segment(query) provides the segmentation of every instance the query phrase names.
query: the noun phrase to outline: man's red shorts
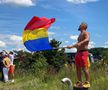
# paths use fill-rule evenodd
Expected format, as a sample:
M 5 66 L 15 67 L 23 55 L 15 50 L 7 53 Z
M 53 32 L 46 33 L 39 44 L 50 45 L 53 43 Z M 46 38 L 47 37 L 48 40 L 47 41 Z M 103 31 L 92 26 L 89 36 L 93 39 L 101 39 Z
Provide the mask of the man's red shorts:
M 89 58 L 89 52 L 87 51 L 80 51 L 76 53 L 75 57 L 75 61 L 76 67 L 80 68 L 84 68 L 87 67 L 87 69 L 90 65 Z
M 14 74 L 14 71 L 15 65 L 10 65 L 9 69 L 9 73 L 12 74 Z

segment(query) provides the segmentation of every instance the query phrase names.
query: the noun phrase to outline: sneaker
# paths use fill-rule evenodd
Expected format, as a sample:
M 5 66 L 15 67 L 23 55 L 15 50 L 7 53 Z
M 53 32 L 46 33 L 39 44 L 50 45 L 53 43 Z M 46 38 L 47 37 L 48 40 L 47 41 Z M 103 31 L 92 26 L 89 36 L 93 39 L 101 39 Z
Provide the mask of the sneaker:
M 14 81 L 14 79 L 10 81 L 13 83 Z
M 85 81 L 83 84 L 84 89 L 85 88 L 89 88 L 90 86 L 90 82 L 89 81 Z
M 80 81 L 76 82 L 77 83 L 73 86 L 78 87 L 82 87 L 83 85 L 81 81 Z
M 4 83 L 8 83 L 10 81 L 4 81 Z

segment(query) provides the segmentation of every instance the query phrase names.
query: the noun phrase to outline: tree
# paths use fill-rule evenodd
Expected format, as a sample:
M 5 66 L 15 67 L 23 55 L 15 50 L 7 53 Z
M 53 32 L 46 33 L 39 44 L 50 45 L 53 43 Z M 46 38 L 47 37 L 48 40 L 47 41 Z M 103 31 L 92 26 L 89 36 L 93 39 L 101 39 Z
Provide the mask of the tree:
M 64 64 L 66 60 L 65 55 L 66 57 L 64 50 L 64 49 L 59 50 L 59 47 L 61 43 L 60 41 L 55 41 L 57 40 L 53 39 L 51 40 L 51 44 L 54 49 L 55 50 L 43 51 L 44 58 L 45 57 L 47 60 L 48 65 L 49 63 L 50 68 L 52 68 L 57 71 L 59 71 L 59 70 Z
M 108 48 L 93 48 L 89 50 L 91 51 L 90 52 L 93 54 L 94 58 L 103 59 L 103 63 L 106 62 L 104 63 L 108 63 Z
M 22 51 L 14 51 L 16 54 L 16 58 L 15 62 L 18 69 L 23 70 L 26 72 L 27 71 L 32 71 L 33 73 L 36 72 L 40 71 L 47 68 L 48 67 L 53 68 L 53 70 L 58 71 L 59 71 L 59 70 L 64 64 L 66 60 L 64 49 L 59 50 L 59 45 L 60 47 L 61 42 L 54 39 L 50 41 L 50 43 L 54 49 L 52 50 L 41 51 L 32 53 L 21 50 Z

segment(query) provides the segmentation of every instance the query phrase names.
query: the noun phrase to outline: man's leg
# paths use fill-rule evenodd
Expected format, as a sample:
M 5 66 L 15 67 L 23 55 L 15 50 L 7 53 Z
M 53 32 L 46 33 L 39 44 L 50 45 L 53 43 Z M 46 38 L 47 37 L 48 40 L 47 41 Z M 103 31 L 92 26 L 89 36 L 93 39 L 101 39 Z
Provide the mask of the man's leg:
M 84 67 L 84 70 L 86 81 L 89 81 L 89 69 L 86 67 Z
M 90 64 L 89 61 L 88 52 L 87 51 L 83 52 L 82 53 L 82 57 L 81 62 L 82 60 L 81 65 L 84 70 L 85 78 L 88 83 L 89 79 L 89 68 Z
M 84 71 L 86 80 L 83 84 L 83 87 L 88 87 L 86 88 L 90 87 L 89 76 L 89 69 L 88 68 L 84 68 Z
M 82 82 L 81 72 L 81 68 L 76 66 L 76 68 L 77 76 L 78 80 Z

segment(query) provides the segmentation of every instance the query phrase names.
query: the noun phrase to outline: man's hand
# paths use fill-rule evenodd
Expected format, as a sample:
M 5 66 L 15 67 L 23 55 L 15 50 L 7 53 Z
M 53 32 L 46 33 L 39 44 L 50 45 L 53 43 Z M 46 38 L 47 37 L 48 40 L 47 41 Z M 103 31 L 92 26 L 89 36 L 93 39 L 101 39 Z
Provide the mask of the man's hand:
M 81 43 L 77 43 L 76 45 L 77 47 L 81 46 Z

